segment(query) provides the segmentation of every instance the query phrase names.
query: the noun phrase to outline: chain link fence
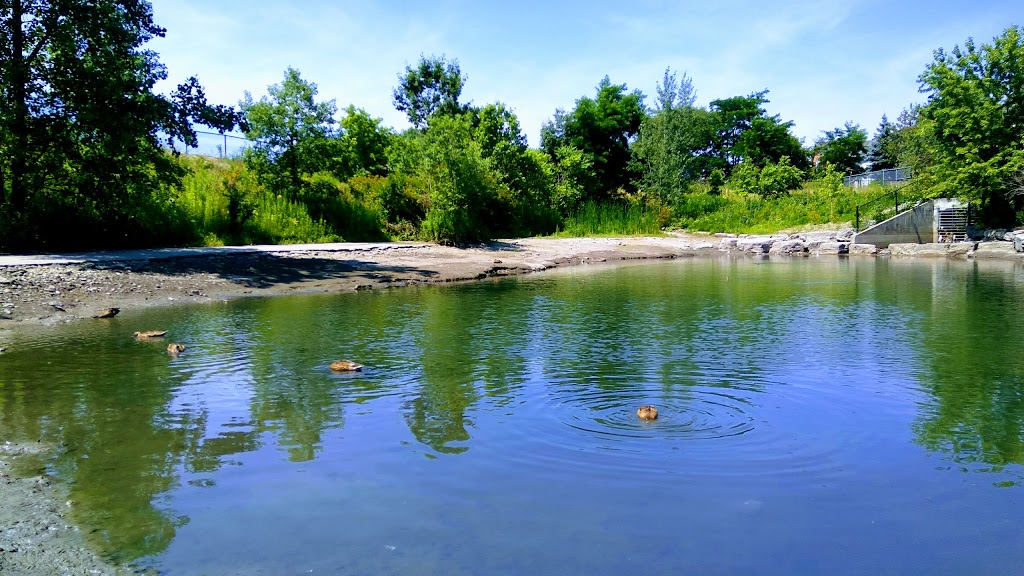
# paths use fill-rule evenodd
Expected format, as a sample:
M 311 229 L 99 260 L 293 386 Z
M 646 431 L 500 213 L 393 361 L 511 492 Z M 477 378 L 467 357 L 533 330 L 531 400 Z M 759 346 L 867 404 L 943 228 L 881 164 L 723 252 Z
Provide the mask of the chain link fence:
M 858 188 L 867 186 L 875 182 L 887 184 L 907 181 L 911 179 L 912 175 L 910 168 L 894 168 L 862 173 L 844 177 L 843 181 L 844 185 Z
M 239 158 L 245 149 L 252 145 L 247 138 L 238 134 L 225 134 L 201 131 L 196 131 L 198 145 L 194 147 L 183 145 L 181 149 L 184 153 L 223 158 Z

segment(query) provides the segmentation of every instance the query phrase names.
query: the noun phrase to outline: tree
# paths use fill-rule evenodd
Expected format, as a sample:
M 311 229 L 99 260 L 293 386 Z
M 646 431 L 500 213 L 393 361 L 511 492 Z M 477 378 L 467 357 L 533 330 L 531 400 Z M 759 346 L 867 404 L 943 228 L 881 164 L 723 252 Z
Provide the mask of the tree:
M 881 122 L 869 146 L 869 151 L 867 158 L 872 171 L 895 168 L 899 165 L 897 155 L 896 140 L 898 133 L 896 125 L 888 120 L 887 116 L 883 114 Z
M 345 147 L 353 161 L 356 172 L 364 175 L 383 176 L 387 175 L 387 160 L 386 151 L 394 137 L 394 132 L 389 128 L 382 126 L 382 119 L 372 117 L 364 110 L 351 105 L 345 110 L 346 115 L 341 121 L 341 126 L 344 131 L 343 140 Z
M 399 75 L 399 85 L 393 90 L 393 103 L 398 111 L 405 112 L 413 126 L 419 129 L 425 129 L 430 117 L 436 114 L 454 115 L 466 111 L 467 107 L 458 101 L 467 77 L 462 74 L 457 60 L 448 61 L 444 56 L 422 56 L 415 67 L 407 66 L 404 73 Z
M 137 217 L 141 206 L 152 202 L 154 190 L 180 179 L 180 169 L 164 155 L 161 142 L 196 144 L 193 121 L 224 131 L 232 128 L 239 118 L 230 107 L 208 105 L 198 80 L 190 77 L 169 96 L 153 94 L 152 87 L 167 76 L 155 53 L 141 48 L 147 41 L 164 35 L 165 31 L 154 23 L 150 3 L 142 0 L 5 0 L 0 6 L 0 154 L 0 202 L 9 213 L 20 214 L 30 226 L 48 219 L 50 232 L 87 228 L 92 241 L 101 243 L 111 238 L 139 242 L 134 234 L 146 230 Z
M 1012 225 L 1015 211 L 1023 207 L 1011 205 L 1006 199 L 1012 177 L 1024 164 L 1024 38 L 1021 27 L 1011 26 L 989 44 L 977 46 L 971 38 L 966 41 L 963 48 L 956 46 L 950 53 L 940 49 L 934 53 L 934 60 L 920 76 L 921 91 L 928 95 L 928 102 L 921 111 L 921 117 L 931 123 L 934 166 L 931 171 L 937 182 L 936 193 L 957 194 L 981 203 L 983 216 L 993 225 Z
M 302 186 L 302 176 L 322 171 L 331 172 L 340 179 L 345 179 L 349 170 L 343 148 L 335 138 L 334 115 L 337 109 L 334 100 L 316 103 L 317 85 L 301 78 L 300 71 L 290 67 L 285 71 L 282 83 L 268 87 L 268 95 L 255 102 L 248 90 L 240 104 L 248 123 L 246 136 L 256 144 L 247 154 L 246 161 L 272 189 L 287 192 L 292 199 L 296 199 Z
M 598 84 L 596 97 L 592 99 L 585 96 L 576 101 L 576 107 L 569 113 L 557 110 L 553 120 L 545 124 L 542 130 L 542 147 L 556 163 L 558 150 L 566 145 L 575 148 L 590 156 L 593 162 L 593 174 L 598 186 L 597 190 L 587 190 L 586 194 L 592 199 L 598 200 L 606 197 L 617 189 L 631 189 L 637 175 L 630 165 L 630 146 L 637 134 L 646 113 L 643 104 L 644 96 L 638 89 L 629 93 L 626 84 L 614 85 L 607 76 Z
M 862 163 L 867 155 L 867 132 L 859 127 L 859 125 L 848 122 L 843 127 L 823 132 L 823 136 L 815 141 L 815 150 L 818 155 L 820 164 L 831 164 L 848 175 L 858 173 L 863 171 Z
M 809 167 L 806 155 L 801 144 L 789 131 L 793 125 L 792 121 L 783 122 L 778 115 L 768 116 L 762 105 L 769 102 L 766 97 L 768 90 L 748 95 L 715 100 L 709 104 L 715 126 L 715 131 L 711 145 L 704 154 L 703 172 L 707 176 L 713 169 L 721 169 L 727 177 L 738 163 L 749 161 L 758 168 L 787 156 L 793 165 L 802 170 Z
M 641 174 L 640 185 L 666 203 L 687 191 L 691 182 L 703 175 L 704 157 L 707 153 L 714 135 L 714 125 L 711 114 L 705 110 L 694 106 L 696 93 L 688 76 L 684 74 L 681 81 L 670 70 L 666 70 L 663 82 L 657 85 L 656 106 L 643 121 L 637 139 L 632 148 L 637 169 Z

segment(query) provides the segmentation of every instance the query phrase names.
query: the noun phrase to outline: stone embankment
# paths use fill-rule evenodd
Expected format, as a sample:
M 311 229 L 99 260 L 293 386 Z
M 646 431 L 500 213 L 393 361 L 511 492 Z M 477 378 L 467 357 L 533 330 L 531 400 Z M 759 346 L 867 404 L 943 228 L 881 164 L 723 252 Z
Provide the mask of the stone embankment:
M 783 234 L 760 236 L 715 234 L 720 239 L 719 249 L 723 251 L 760 255 L 812 256 L 821 255 L 879 255 L 973 259 L 996 259 L 1024 261 L 1024 230 L 1008 231 L 987 231 L 977 239 L 955 243 L 892 244 L 884 250 L 870 244 L 856 244 L 852 242 L 854 234 L 852 229 L 836 231 L 799 233 L 791 235 Z

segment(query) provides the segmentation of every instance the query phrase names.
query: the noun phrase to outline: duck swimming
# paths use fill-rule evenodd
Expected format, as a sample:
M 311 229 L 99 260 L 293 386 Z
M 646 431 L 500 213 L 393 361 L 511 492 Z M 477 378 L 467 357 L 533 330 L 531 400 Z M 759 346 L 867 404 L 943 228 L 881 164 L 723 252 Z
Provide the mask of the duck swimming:
M 167 348 L 167 352 L 173 356 L 177 356 L 185 350 L 186 346 L 180 343 L 170 343 Z
M 344 372 L 361 371 L 364 366 L 349 360 L 341 360 L 330 363 L 330 368 L 332 371 L 339 372 Z
M 147 331 L 137 331 L 133 333 L 133 336 L 138 339 L 144 339 L 157 338 L 164 337 L 167 333 L 166 329 L 162 331 L 156 330 L 151 330 Z
M 637 414 L 640 419 L 647 420 L 655 420 L 658 416 L 658 411 L 654 406 L 650 405 L 644 405 L 637 410 Z
M 120 311 L 120 309 L 116 307 L 110 307 L 112 308 L 107 308 L 100 311 L 95 315 L 92 317 L 102 319 L 112 318 L 117 315 Z

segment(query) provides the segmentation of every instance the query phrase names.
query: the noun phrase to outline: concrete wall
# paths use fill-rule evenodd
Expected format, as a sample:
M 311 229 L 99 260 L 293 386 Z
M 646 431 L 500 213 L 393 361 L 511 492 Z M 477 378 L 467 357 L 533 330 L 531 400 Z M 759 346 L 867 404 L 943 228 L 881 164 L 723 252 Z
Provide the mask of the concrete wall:
M 882 222 L 854 235 L 853 244 L 872 244 L 880 248 L 886 248 L 893 243 L 936 243 L 935 232 L 936 227 L 934 202 L 928 201 L 916 206 L 911 210 L 900 214 Z

